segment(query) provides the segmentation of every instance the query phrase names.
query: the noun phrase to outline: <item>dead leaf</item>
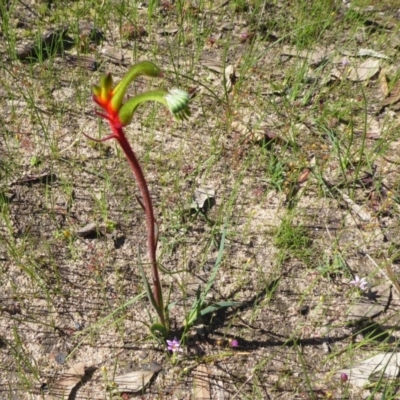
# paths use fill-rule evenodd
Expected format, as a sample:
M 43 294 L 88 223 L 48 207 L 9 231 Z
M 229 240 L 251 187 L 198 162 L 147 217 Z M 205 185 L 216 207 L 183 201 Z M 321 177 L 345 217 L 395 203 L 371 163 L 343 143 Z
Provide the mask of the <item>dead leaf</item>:
M 157 32 L 158 33 L 161 35 L 172 35 L 176 34 L 179 30 L 179 27 L 177 26 L 173 26 L 169 27 L 163 27 L 162 29 L 158 29 Z
M 115 377 L 114 381 L 117 386 L 119 391 L 132 392 L 137 392 L 142 390 L 149 382 L 153 376 L 155 372 L 150 370 L 137 370 L 139 371 L 134 371 Z
M 309 168 L 305 168 L 301 173 L 298 178 L 297 181 L 298 184 L 302 184 L 303 183 L 307 180 L 309 175 L 311 171 Z
M 233 121 L 231 124 L 231 129 L 243 135 L 244 136 L 248 136 L 250 133 L 251 132 L 249 128 L 245 125 L 239 121 Z
M 232 65 L 228 65 L 225 69 L 223 83 L 226 87 L 227 92 L 229 92 L 231 91 L 234 84 L 236 83 L 237 79 L 235 67 Z
M 288 46 L 284 46 L 281 55 L 286 56 L 307 59 L 310 65 L 314 67 L 318 66 L 331 56 L 332 51 L 324 48 L 318 48 L 311 50 L 304 50 L 300 51 L 295 47 Z
M 201 56 L 200 60 L 200 64 L 216 73 L 223 73 L 224 71 L 223 64 L 221 61 L 217 60 L 213 57 L 204 55 L 205 56 Z
M 366 138 L 375 140 L 380 138 L 382 133 L 382 125 L 380 121 L 375 119 L 371 119 L 368 123 L 366 134 Z M 361 131 L 361 136 L 363 133 L 363 131 Z
M 103 47 L 100 51 L 100 53 L 106 57 L 108 61 L 116 65 L 118 65 L 127 66 L 128 64 L 125 60 L 124 55 L 113 47 L 107 46 L 108 47 Z
M 210 400 L 211 398 L 210 388 L 209 373 L 207 366 L 204 364 L 200 364 L 193 373 L 194 377 L 193 382 L 193 389 L 194 399 L 201 400 Z
M 246 140 L 249 139 L 257 143 L 263 141 L 263 140 L 270 141 L 274 140 L 282 143 L 287 144 L 287 142 L 278 136 L 267 128 L 263 128 L 254 130 L 252 130 L 241 122 L 239 121 L 232 121 L 231 126 L 232 130 L 242 135 Z
M 85 365 L 83 362 L 79 362 L 63 373 L 60 377 L 54 384 L 50 386 L 49 392 L 50 393 L 46 395 L 45 400 L 68 399 L 71 392 L 77 384 L 81 381 L 85 374 Z
M 375 76 L 379 72 L 380 68 L 380 59 L 374 59 L 370 58 L 361 64 L 357 67 L 350 67 L 350 72 L 347 78 L 352 81 L 363 81 L 368 80 Z
M 390 92 L 389 96 L 382 101 L 380 105 L 382 107 L 381 108 L 397 103 L 400 99 L 400 80 L 397 81 L 397 82 Z
M 350 383 L 358 387 L 362 387 L 371 381 L 375 381 L 379 379 L 383 376 L 390 378 L 394 378 L 398 377 L 400 370 L 399 366 L 400 362 L 400 353 L 391 353 L 380 353 L 359 363 L 351 368 L 341 370 L 337 371 L 337 376 L 340 377 L 342 373 L 347 375 Z
M 359 49 L 357 55 L 361 57 L 367 56 L 384 59 L 389 59 L 391 58 L 382 53 L 376 51 L 372 49 Z
M 379 75 L 379 79 L 380 87 L 382 93 L 384 97 L 387 97 L 389 93 L 389 91 L 387 82 L 386 73 L 384 69 L 382 69 Z

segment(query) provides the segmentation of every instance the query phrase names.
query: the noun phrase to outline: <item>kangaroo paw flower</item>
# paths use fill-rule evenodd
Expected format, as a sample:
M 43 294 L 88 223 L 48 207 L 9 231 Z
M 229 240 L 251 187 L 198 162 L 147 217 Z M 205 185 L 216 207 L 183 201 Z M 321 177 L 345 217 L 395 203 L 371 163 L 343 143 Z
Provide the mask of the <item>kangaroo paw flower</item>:
M 161 333 L 166 338 L 168 334 L 169 328 L 168 310 L 164 308 L 161 283 L 159 275 L 156 255 L 158 234 L 158 230 L 150 194 L 142 169 L 130 144 L 125 135 L 123 128 L 131 122 L 135 111 L 141 103 L 148 101 L 154 101 L 162 103 L 179 120 L 187 119 L 190 114 L 188 93 L 179 89 L 173 89 L 168 92 L 161 89 L 140 93 L 123 102 L 129 84 L 141 75 L 152 77 L 163 77 L 162 71 L 153 63 L 145 61 L 135 65 L 129 70 L 118 84 L 114 88 L 111 74 L 103 75 L 100 79 L 100 84 L 93 87 L 93 100 L 103 111 L 96 111 L 98 116 L 108 121 L 112 134 L 100 139 L 91 138 L 85 134 L 88 138 L 97 142 L 102 142 L 113 139 L 117 140 L 126 156 L 139 187 L 142 197 L 141 204 L 144 210 L 146 218 L 149 257 L 152 270 L 153 293 L 150 288 L 147 278 L 143 271 L 143 277 L 149 300 L 159 317 L 159 323 L 152 324 L 152 331 Z M 180 342 L 175 339 L 171 341 L 167 341 L 168 349 L 174 353 L 181 351 Z
M 130 83 L 141 75 L 152 77 L 162 77 L 163 73 L 155 64 L 147 61 L 136 64 L 132 67 L 117 85 L 113 89 L 113 80 L 111 74 L 103 75 L 100 80 L 100 86 L 93 86 L 93 99 L 105 112 L 97 112 L 98 115 L 108 121 L 113 128 L 120 128 L 127 125 L 132 121 L 133 115 L 140 104 L 147 101 L 154 101 L 162 103 L 167 107 L 177 120 L 185 120 L 190 116 L 189 101 L 189 95 L 186 91 L 179 89 L 172 89 L 168 92 L 162 89 L 150 91 L 138 94 L 123 103 L 123 99 Z

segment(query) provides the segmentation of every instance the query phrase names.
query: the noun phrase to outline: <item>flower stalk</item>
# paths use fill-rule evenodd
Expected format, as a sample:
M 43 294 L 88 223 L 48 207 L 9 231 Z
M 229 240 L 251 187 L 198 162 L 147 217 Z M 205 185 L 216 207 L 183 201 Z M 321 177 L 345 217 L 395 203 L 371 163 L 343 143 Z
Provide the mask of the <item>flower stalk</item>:
M 163 303 L 161 284 L 156 257 L 158 234 L 152 201 L 146 180 L 139 162 L 124 132 L 123 128 L 132 121 L 133 115 L 141 103 L 148 101 L 156 101 L 165 105 L 178 120 L 187 119 L 190 114 L 188 93 L 179 89 L 173 89 L 168 92 L 162 89 L 154 90 L 138 94 L 124 103 L 123 102 L 129 84 L 139 76 L 144 75 L 150 77 L 163 77 L 162 71 L 153 63 L 146 61 L 134 65 L 114 88 L 111 74 L 101 76 L 100 85 L 93 88 L 93 99 L 103 112 L 96 111 L 97 115 L 108 121 L 112 133 L 101 139 L 87 138 L 99 142 L 104 142 L 112 139 L 116 140 L 124 152 L 140 191 L 143 203 L 139 201 L 144 209 L 146 220 L 148 250 L 152 274 L 152 282 L 153 292 L 149 289 L 147 293 L 150 301 L 158 314 L 159 320 L 157 327 L 161 326 L 162 335 L 166 336 L 169 331 L 169 323 L 167 313 Z M 143 274 L 146 290 L 149 286 L 145 274 Z

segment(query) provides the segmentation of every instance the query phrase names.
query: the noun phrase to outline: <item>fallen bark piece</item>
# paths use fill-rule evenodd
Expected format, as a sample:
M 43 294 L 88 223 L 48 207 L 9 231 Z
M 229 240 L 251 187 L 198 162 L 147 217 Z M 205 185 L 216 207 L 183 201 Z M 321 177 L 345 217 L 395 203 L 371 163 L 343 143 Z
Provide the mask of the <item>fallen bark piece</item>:
M 78 383 L 80 383 L 85 374 L 85 365 L 83 362 L 79 362 L 63 373 L 59 378 L 54 384 L 50 386 L 49 392 L 50 393 L 46 395 L 45 400 L 49 400 L 68 399 L 71 392 Z
M 357 55 L 361 57 L 369 56 L 371 57 L 383 59 L 389 59 L 391 58 L 383 53 L 379 52 L 378 52 L 372 49 L 364 49 L 360 48 L 357 54 Z
M 381 104 L 380 105 L 381 109 L 387 106 L 397 103 L 400 99 L 400 80 L 399 80 L 390 92 L 389 96 L 382 100 Z
M 94 223 L 89 223 L 84 226 L 85 227 L 79 228 L 76 232 L 77 236 L 81 237 L 85 237 L 101 235 L 101 234 L 98 228 L 97 229 L 97 224 L 93 222 Z
M 363 294 L 358 303 L 352 306 L 349 310 L 347 314 L 347 319 L 350 321 L 357 321 L 368 318 L 372 318 L 376 316 L 384 311 L 388 305 L 390 299 L 391 289 L 391 284 L 385 283 L 374 287 L 367 292 Z
M 349 382 L 358 387 L 362 387 L 371 382 L 377 381 L 384 377 L 393 379 L 399 376 L 400 368 L 399 369 L 400 359 L 400 352 L 392 353 L 380 353 L 359 363 L 351 368 L 341 370 L 337 371 L 337 376 L 340 378 L 342 374 L 347 375 Z
M 207 187 L 201 187 L 197 189 L 196 189 L 194 193 L 194 200 L 191 205 L 190 208 L 195 211 L 200 210 L 203 212 L 207 212 L 209 209 L 215 205 L 215 195 L 216 193 L 214 189 Z
M 364 81 L 368 80 L 372 78 L 379 72 L 380 68 L 380 59 L 374 59 L 370 58 L 361 64 L 357 67 L 350 67 L 350 72 L 347 78 L 352 81 Z
M 145 386 L 149 383 L 155 372 L 150 370 L 138 370 L 136 371 L 132 371 L 123 375 L 118 376 L 114 378 L 114 381 L 117 386 L 119 391 L 124 392 L 137 392 L 143 390 Z
M 199 400 L 211 400 L 209 373 L 207 366 L 203 364 L 199 364 L 193 374 L 194 375 L 193 384 L 193 389 L 194 399 Z

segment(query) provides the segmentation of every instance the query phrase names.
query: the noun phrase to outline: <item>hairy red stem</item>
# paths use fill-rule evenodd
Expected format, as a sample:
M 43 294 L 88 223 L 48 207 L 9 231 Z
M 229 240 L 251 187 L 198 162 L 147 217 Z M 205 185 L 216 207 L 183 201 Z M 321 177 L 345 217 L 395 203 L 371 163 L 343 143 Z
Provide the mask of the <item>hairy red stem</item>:
M 145 178 L 141 167 L 124 133 L 123 129 L 110 122 L 110 126 L 113 132 L 113 137 L 118 141 L 130 165 L 136 180 L 142 196 L 145 211 L 147 228 L 147 237 L 150 261 L 152 269 L 153 291 L 153 295 L 160 310 L 158 312 L 161 324 L 165 325 L 164 310 L 160 280 L 157 266 L 156 253 L 157 248 L 155 228 L 155 223 L 154 212 L 151 198 Z

